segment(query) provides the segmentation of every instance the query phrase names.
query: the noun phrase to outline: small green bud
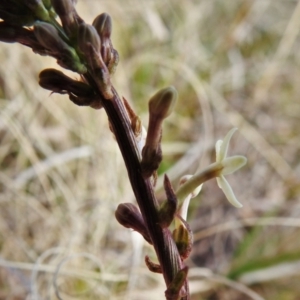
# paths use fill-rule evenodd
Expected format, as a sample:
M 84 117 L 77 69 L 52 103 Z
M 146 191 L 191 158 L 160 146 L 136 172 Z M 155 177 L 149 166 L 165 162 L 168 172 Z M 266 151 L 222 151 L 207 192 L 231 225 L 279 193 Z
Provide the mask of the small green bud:
M 149 101 L 149 113 L 157 118 L 161 119 L 165 119 L 166 118 L 171 114 L 174 109 L 176 102 L 178 94 L 176 90 L 173 86 L 171 86 L 157 92 Z

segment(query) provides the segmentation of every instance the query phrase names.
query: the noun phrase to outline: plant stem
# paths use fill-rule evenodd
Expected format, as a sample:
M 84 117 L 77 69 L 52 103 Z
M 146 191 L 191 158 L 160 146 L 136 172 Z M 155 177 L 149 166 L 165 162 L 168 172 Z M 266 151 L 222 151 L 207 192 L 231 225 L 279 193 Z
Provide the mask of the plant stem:
M 184 265 L 183 264 L 174 241 L 168 228 L 162 229 L 158 224 L 159 221 L 157 212 L 158 202 L 155 196 L 152 184 L 150 179 L 144 179 L 141 172 L 141 168 L 134 134 L 129 121 L 122 101 L 115 90 L 113 88 L 114 97 L 110 100 L 103 100 L 103 106 L 107 114 L 112 127 L 126 166 L 131 185 L 141 212 L 144 218 L 146 224 L 163 273 L 164 279 L 167 286 L 171 283 L 178 271 L 182 269 Z M 180 299 L 185 300 L 190 299 L 188 289 L 188 284 L 186 281 L 182 289 L 185 296 L 180 297 Z

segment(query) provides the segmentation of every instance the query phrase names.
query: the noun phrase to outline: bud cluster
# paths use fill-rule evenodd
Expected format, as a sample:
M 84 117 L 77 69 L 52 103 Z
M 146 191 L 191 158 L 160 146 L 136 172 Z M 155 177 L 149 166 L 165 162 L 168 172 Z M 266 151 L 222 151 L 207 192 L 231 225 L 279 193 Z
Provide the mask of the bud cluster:
M 0 18 L 4 21 L 0 21 L 0 41 L 11 43 L 17 42 L 30 47 L 36 53 L 43 55 L 48 55 L 57 59 L 57 63 L 64 68 L 71 70 L 82 75 L 81 80 L 85 79 L 85 84 L 89 84 L 97 86 L 100 93 L 98 103 L 95 105 L 95 97 L 91 97 L 89 101 L 86 95 L 79 95 L 67 89 L 74 86 L 73 82 L 62 89 L 60 83 L 56 87 L 52 84 L 57 81 L 58 73 L 51 72 L 47 72 L 47 81 L 52 73 L 54 77 L 51 84 L 47 88 L 52 87 L 52 92 L 65 91 L 73 102 L 79 105 L 89 105 L 95 108 L 101 107 L 100 99 L 110 99 L 114 96 L 110 80 L 110 76 L 114 73 L 119 59 L 117 51 L 113 47 L 111 41 L 112 24 L 110 16 L 104 13 L 95 18 L 93 25 L 86 24 L 77 13 L 75 8 L 76 0 L 3 0 L 0 3 Z M 45 74 L 42 74 L 40 80 L 42 86 L 45 86 Z M 56 19 L 58 15 L 60 24 Z M 66 82 L 65 76 L 62 82 Z

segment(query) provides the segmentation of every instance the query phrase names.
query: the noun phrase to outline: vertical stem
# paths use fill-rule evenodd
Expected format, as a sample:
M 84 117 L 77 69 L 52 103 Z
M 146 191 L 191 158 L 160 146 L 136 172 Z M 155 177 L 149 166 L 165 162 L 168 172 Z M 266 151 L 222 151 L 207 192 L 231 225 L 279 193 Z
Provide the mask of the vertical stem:
M 123 104 L 116 91 L 114 89 L 114 98 L 110 100 L 103 100 L 103 106 L 108 116 L 125 163 L 132 188 L 148 229 L 152 242 L 160 263 L 165 281 L 167 286 L 171 283 L 178 271 L 183 268 L 183 264 L 170 232 L 168 228 L 162 229 L 158 224 L 158 217 L 157 210 L 158 204 L 150 179 L 144 179 L 141 173 L 140 161 L 139 161 L 137 153 L 137 148 L 134 135 Z M 188 289 L 187 282 L 184 286 L 187 294 Z M 186 295 L 180 299 L 189 299 L 189 295 Z

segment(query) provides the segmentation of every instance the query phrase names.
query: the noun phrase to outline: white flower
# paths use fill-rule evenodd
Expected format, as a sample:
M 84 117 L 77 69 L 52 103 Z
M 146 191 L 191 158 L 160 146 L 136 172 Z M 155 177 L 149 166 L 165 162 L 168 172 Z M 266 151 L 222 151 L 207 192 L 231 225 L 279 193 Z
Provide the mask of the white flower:
M 234 129 L 230 130 L 223 140 L 217 141 L 216 146 L 216 161 L 203 170 L 198 171 L 197 173 L 192 176 L 189 175 L 183 178 L 181 184 L 176 192 L 177 197 L 179 205 L 178 214 L 184 219 L 186 219 L 187 209 L 191 198 L 197 195 L 201 189 L 203 183 L 213 178 L 217 179 L 218 186 L 222 189 L 229 202 L 236 207 L 242 207 L 242 205 L 236 198 L 229 184 L 224 176 L 232 173 L 239 169 L 246 164 L 247 160 L 246 157 L 237 155 L 235 156 L 227 157 L 229 143 L 233 134 L 237 129 L 233 128 Z
M 217 179 L 218 186 L 222 189 L 229 202 L 236 207 L 242 207 L 242 205 L 236 198 L 231 187 L 227 181 L 224 176 L 232 173 L 244 166 L 248 160 L 243 156 L 235 156 L 227 157 L 229 143 L 233 134 L 238 128 L 232 128 L 228 133 L 223 140 L 218 140 L 216 144 L 216 162 L 222 165 L 222 169 L 219 175 L 216 179 Z

